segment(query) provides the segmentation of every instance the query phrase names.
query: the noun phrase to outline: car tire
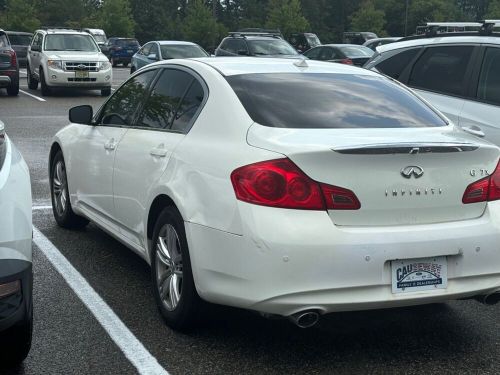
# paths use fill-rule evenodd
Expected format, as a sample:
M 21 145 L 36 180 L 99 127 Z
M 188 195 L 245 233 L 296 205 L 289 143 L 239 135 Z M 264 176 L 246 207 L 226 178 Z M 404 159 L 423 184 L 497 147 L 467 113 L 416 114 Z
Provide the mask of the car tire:
M 16 77 L 7 88 L 7 92 L 9 96 L 17 96 L 19 93 L 19 77 Z
M 0 338 L 1 343 L 0 346 L 0 363 L 8 367 L 20 364 L 27 356 L 31 348 L 33 325 L 33 308 L 31 303 L 23 319 L 23 320 L 1 333 Z
M 174 207 L 167 207 L 160 214 L 155 224 L 151 244 L 151 272 L 154 297 L 160 312 L 167 325 L 177 331 L 188 331 L 195 327 L 199 321 L 204 303 L 197 293 L 193 277 L 188 247 L 185 232 L 184 222 L 178 210 Z
M 33 76 L 30 69 L 29 65 L 27 65 L 27 80 L 28 88 L 34 90 L 35 90 L 38 88 L 38 84 L 39 82 Z
M 40 80 L 41 92 L 42 96 L 48 96 L 51 94 L 51 90 L 46 83 L 45 77 L 42 69 L 41 68 L 39 72 Z
M 112 57 L 111 56 L 110 61 L 112 65 L 112 67 L 116 67 L 117 65 L 117 61 Z
M 87 225 L 90 221 L 80 216 L 76 215 L 72 209 L 69 194 L 65 163 L 62 152 L 58 150 L 52 161 L 50 168 L 50 186 L 53 214 L 58 225 L 64 228 L 70 229 L 77 228 L 81 228 Z
M 101 89 L 101 96 L 106 97 L 111 95 L 111 88 L 107 88 L 105 89 Z

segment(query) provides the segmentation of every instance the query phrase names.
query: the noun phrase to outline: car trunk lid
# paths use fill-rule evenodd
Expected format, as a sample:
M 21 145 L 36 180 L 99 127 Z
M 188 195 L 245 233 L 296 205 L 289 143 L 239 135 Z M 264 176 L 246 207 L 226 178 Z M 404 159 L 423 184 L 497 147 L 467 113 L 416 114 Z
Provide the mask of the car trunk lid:
M 290 159 L 311 178 L 319 182 L 342 187 L 353 191 L 361 203 L 360 210 L 331 210 L 329 214 L 333 222 L 338 225 L 370 226 L 423 224 L 472 219 L 482 216 L 487 203 L 462 204 L 462 197 L 468 185 L 493 172 L 498 162 L 499 151 L 496 147 L 449 126 L 440 128 L 364 129 L 292 129 L 267 127 L 255 124 L 249 129 L 247 141 L 251 145 L 280 153 Z

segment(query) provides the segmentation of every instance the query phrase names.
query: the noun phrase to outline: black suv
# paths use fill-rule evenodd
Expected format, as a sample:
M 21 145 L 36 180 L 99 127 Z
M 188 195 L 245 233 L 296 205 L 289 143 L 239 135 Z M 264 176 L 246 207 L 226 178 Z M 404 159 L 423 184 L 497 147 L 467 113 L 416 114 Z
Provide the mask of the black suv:
M 241 32 L 231 32 L 228 37 L 224 38 L 217 49 L 215 51 L 215 56 L 244 56 L 267 57 L 279 57 L 292 58 L 300 56 L 298 52 L 287 42 L 280 37 L 280 36 L 273 33 L 239 31 Z
M 16 53 L 18 61 L 20 67 L 26 67 L 27 61 L 27 55 L 28 47 L 31 43 L 32 35 L 31 33 L 14 31 L 5 31 L 9 39 L 10 43 L 12 47 Z
M 17 96 L 19 92 L 19 67 L 16 53 L 11 46 L 6 33 L 0 29 L 0 88 L 6 88 L 9 96 Z
M 302 53 L 310 49 L 321 45 L 321 42 L 315 33 L 295 33 L 290 35 L 289 41 L 292 46 L 300 53 Z

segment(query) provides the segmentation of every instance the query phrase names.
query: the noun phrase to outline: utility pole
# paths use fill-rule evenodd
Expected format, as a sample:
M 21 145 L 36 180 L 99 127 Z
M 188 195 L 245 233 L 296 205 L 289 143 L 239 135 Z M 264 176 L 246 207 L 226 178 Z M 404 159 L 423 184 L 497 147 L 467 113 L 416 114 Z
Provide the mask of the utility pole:
M 409 34 L 407 34 L 408 20 L 409 2 L 409 0 L 406 0 L 405 17 L 404 35 L 405 37 Z
M 212 0 L 212 6 L 213 18 L 216 19 L 217 19 L 217 4 L 218 0 Z

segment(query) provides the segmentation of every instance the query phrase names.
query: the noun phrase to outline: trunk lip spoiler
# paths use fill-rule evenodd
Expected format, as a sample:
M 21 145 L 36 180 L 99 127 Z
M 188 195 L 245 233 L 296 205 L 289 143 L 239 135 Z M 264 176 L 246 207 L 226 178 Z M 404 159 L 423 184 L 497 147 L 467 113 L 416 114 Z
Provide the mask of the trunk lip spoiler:
M 394 143 L 351 145 L 332 148 L 332 151 L 343 154 L 413 154 L 436 153 L 470 152 L 478 149 L 481 145 L 470 143 L 434 142 L 412 143 Z

